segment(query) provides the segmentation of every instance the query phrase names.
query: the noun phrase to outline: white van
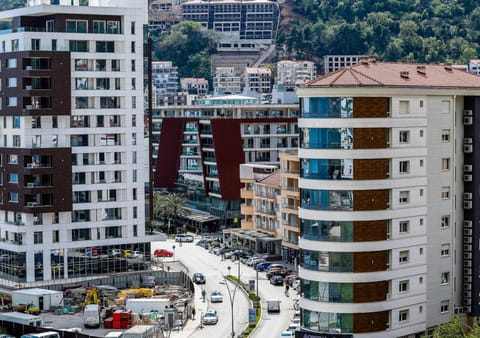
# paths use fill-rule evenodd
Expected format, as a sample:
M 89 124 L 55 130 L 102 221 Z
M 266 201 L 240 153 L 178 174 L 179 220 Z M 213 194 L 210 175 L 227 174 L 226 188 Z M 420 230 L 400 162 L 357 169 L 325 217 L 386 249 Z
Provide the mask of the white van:
M 280 312 L 280 305 L 281 301 L 277 299 L 270 299 L 266 301 L 267 303 L 267 312 L 269 313 L 276 312 Z
M 100 325 L 100 306 L 96 304 L 90 304 L 85 306 L 84 313 L 84 326 L 87 327 L 99 327 Z

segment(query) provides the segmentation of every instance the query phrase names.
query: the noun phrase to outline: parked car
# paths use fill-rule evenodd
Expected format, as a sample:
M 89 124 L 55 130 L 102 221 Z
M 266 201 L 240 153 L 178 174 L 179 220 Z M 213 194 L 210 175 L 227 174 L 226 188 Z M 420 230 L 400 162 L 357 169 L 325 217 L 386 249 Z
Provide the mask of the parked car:
M 249 266 L 252 266 L 253 261 L 259 258 L 260 257 L 254 256 L 252 257 L 250 257 L 247 259 L 245 264 Z
M 211 303 L 222 302 L 223 302 L 223 296 L 221 292 L 216 290 L 212 292 L 210 298 Z
M 143 288 L 151 288 L 155 287 L 155 278 L 152 276 L 143 276 L 142 275 L 140 284 L 139 286 Z
M 300 329 L 300 324 L 296 324 L 292 323 L 288 326 L 287 331 L 289 331 L 293 333 L 298 330 Z
M 205 284 L 206 280 L 205 281 L 205 276 L 201 273 L 194 273 L 192 278 L 194 283 L 199 284 Z
M 111 249 L 109 253 L 109 256 L 112 257 L 117 257 L 122 256 L 122 250 L 120 249 Z
M 218 323 L 218 316 L 216 311 L 214 310 L 210 310 L 206 312 L 205 313 L 202 321 L 204 325 L 210 325 L 210 324 L 214 325 Z
M 283 277 L 279 275 L 273 275 L 270 279 L 270 284 L 275 285 L 283 286 L 284 282 Z
M 257 264 L 256 265 L 256 270 L 259 271 L 266 271 L 271 264 L 270 262 L 261 262 Z
M 207 241 L 203 240 L 199 240 L 196 244 L 196 245 L 201 247 L 206 248 L 208 245 Z
M 144 256 L 143 252 L 139 251 L 132 251 L 130 256 L 131 258 L 142 259 L 144 258 Z
M 193 236 L 189 235 L 181 234 L 177 234 L 175 238 L 175 241 L 178 242 L 193 242 L 194 239 Z
M 171 257 L 173 256 L 173 252 L 163 249 L 156 249 L 154 252 L 154 256 L 157 257 Z

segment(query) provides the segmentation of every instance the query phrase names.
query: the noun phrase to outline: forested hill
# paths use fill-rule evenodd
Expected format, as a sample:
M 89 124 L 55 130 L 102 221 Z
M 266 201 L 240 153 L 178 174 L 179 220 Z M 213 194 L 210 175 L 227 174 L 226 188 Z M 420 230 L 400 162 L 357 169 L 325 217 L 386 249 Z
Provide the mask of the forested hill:
M 0 11 L 1 11 L 18 8 L 26 6 L 27 0 L 0 0 Z
M 293 12 L 298 14 L 296 20 L 283 21 L 277 36 L 277 42 L 284 46 L 290 57 L 320 56 L 330 54 L 376 54 L 378 59 L 388 61 L 404 60 L 422 62 L 444 62 L 465 63 L 470 59 L 480 57 L 479 35 L 480 31 L 480 0 L 307 0 L 286 0 L 285 5 L 290 5 Z

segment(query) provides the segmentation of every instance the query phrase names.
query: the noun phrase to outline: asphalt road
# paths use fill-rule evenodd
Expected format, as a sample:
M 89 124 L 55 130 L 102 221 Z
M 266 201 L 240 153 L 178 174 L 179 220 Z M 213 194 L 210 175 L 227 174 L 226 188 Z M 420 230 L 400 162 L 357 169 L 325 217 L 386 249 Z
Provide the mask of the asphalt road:
M 224 284 L 220 284 L 224 274 L 228 274 L 228 266 L 230 266 L 230 274 L 237 277 L 239 262 L 228 260 L 222 261 L 220 256 L 217 256 L 198 246 L 193 243 L 185 243 L 181 246 L 171 240 L 152 243 L 152 249 L 163 248 L 171 251 L 175 244 L 175 260 L 180 260 L 188 269 L 191 276 L 195 272 L 202 272 L 206 278 L 206 286 L 207 294 L 214 290 L 220 290 L 224 295 L 224 303 L 209 304 L 209 308 L 217 309 L 220 319 L 216 326 L 210 326 L 201 330 L 196 330 L 191 337 L 229 337 L 231 332 L 230 303 L 228 297 L 228 293 Z M 281 332 L 285 331 L 294 315 L 293 301 L 296 292 L 291 288 L 289 297 L 285 296 L 284 287 L 271 285 L 267 279 L 264 272 L 259 272 L 258 277 L 258 291 L 262 301 L 262 319 L 254 334 L 250 337 L 261 338 L 271 338 L 280 337 Z M 235 332 L 240 333 L 248 322 L 248 300 L 240 293 L 235 296 L 234 310 Z M 240 263 L 240 279 L 244 282 L 257 279 L 256 271 L 252 268 Z M 281 313 L 268 314 L 266 310 L 266 299 L 279 299 L 281 303 Z

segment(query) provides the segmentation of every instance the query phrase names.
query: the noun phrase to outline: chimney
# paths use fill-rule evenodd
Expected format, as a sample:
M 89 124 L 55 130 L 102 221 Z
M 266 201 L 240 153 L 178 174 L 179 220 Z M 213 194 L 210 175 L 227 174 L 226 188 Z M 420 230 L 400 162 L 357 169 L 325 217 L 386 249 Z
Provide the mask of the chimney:
M 407 71 L 401 71 L 400 74 L 401 78 L 403 78 L 408 79 L 409 77 L 409 72 Z
M 422 65 L 420 65 L 416 67 L 418 73 L 424 75 L 426 74 L 426 67 Z

